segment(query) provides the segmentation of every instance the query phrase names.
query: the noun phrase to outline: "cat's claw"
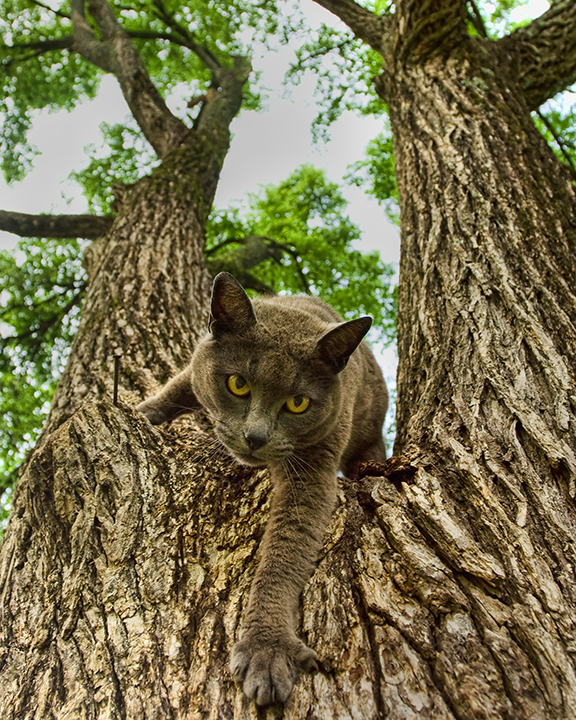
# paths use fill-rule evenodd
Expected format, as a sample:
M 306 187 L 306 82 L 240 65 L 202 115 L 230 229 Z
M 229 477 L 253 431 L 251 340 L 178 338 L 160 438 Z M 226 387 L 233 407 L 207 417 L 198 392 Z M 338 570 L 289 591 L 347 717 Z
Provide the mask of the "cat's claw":
M 317 654 L 296 638 L 282 638 L 263 641 L 257 634 L 245 636 L 233 647 L 230 664 L 230 669 L 237 682 L 242 683 L 244 693 L 261 706 L 277 703 L 285 703 L 300 672 L 314 672 L 317 668 Z

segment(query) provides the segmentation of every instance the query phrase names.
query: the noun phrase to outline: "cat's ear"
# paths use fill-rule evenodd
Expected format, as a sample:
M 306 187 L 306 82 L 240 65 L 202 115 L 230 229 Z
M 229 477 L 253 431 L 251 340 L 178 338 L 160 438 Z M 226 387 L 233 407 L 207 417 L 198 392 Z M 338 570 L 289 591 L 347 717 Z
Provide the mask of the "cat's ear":
M 370 328 L 372 323 L 372 317 L 365 316 L 346 322 L 344 322 L 334 328 L 321 337 L 316 346 L 316 352 L 318 356 L 336 372 L 340 372 L 346 365 L 350 356 L 360 343 Z
M 230 273 L 222 272 L 215 277 L 212 290 L 211 307 L 211 312 L 209 324 L 209 330 L 216 336 L 229 332 L 242 332 L 253 326 L 256 321 L 251 301 L 238 281 Z

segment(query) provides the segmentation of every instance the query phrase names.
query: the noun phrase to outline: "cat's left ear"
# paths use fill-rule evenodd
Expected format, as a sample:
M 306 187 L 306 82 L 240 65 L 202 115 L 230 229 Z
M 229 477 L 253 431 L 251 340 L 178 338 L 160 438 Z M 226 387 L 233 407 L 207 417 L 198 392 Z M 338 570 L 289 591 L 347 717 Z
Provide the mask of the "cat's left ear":
M 323 361 L 333 368 L 335 372 L 339 372 L 344 369 L 351 355 L 360 343 L 372 325 L 372 317 L 366 316 L 342 323 L 325 334 L 318 342 L 316 347 L 316 351 Z
M 209 330 L 216 336 L 228 332 L 240 332 L 246 330 L 255 325 L 256 321 L 251 301 L 238 281 L 230 274 L 226 272 L 221 272 L 214 279 L 211 302 L 211 311 L 209 325 Z

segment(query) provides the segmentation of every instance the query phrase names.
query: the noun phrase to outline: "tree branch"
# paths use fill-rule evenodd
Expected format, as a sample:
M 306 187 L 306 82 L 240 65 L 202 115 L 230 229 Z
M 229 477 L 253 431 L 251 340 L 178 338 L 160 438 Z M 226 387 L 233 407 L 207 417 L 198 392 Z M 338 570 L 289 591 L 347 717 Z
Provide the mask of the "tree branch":
M 515 59 L 518 81 L 523 90 L 526 101 L 530 110 L 534 110 L 547 100 L 576 82 L 576 2 L 572 0 L 556 0 L 546 12 L 526 26 L 519 29 L 497 42 Z
M 209 270 L 213 276 L 224 270 L 230 272 L 245 286 L 262 293 L 272 293 L 272 289 L 247 272 L 269 258 L 280 265 L 283 253 L 287 253 L 292 259 L 301 282 L 305 293 L 310 294 L 310 286 L 302 269 L 297 251 L 289 245 L 278 242 L 271 237 L 250 235 L 244 238 L 230 238 L 209 249 L 205 253 Z M 231 244 L 237 244 L 241 246 L 212 259 L 210 257 L 213 253 Z
M 242 89 L 252 69 L 251 64 L 248 59 L 240 56 L 233 56 L 233 68 L 220 67 L 212 71 L 213 85 L 206 93 L 205 100 L 194 123 L 194 130 L 214 129 L 219 126 L 227 131 L 230 123 L 239 111 L 242 101 Z
M 12 233 L 22 237 L 67 238 L 78 238 L 95 239 L 105 234 L 110 228 L 114 220 L 114 216 L 74 215 L 36 215 L 0 210 L 0 230 Z
M 176 22 L 172 15 L 169 14 L 164 4 L 163 0 L 154 0 L 154 5 L 158 18 L 164 22 L 166 26 L 172 30 L 175 36 L 180 36 L 181 40 L 175 40 L 175 41 L 193 51 L 206 66 L 210 71 L 215 71 L 222 67 L 221 63 L 217 59 L 206 46 L 198 45 L 195 40 L 193 34 L 185 27 Z
M 576 167 L 568 148 L 561 136 L 556 131 L 553 125 L 543 113 L 538 109 L 534 110 L 546 128 L 551 134 L 568 165 L 568 168 L 574 180 L 576 180 Z
M 383 15 L 379 16 L 359 5 L 353 0 L 314 0 L 321 6 L 325 8 L 341 19 L 352 31 L 357 37 L 368 44 L 381 53 L 383 46 L 383 36 L 387 35 L 390 15 Z
M 41 340 L 41 336 L 58 322 L 61 322 L 64 317 L 76 306 L 80 304 L 86 292 L 87 287 L 87 283 L 81 283 L 80 288 L 65 306 L 64 306 L 48 318 L 36 325 L 17 335 L 0 338 L 0 347 L 4 349 L 36 335 L 39 339 L 38 347 L 32 350 L 31 359 L 37 354 Z
M 26 49 L 47 52 L 53 50 L 71 49 L 73 44 L 73 35 L 62 36 L 62 37 L 27 43 L 15 43 L 8 47 L 11 49 Z
M 205 102 L 194 124 L 194 129 L 213 127 L 215 122 L 227 126 L 239 110 L 242 99 L 242 89 L 251 71 L 251 65 L 246 58 L 232 56 L 233 68 L 223 66 L 207 47 L 196 42 L 193 34 L 170 15 L 162 0 L 155 0 L 156 14 L 170 31 L 162 33 L 146 30 L 123 30 L 107 0 L 71 0 L 71 15 L 74 34 L 54 39 L 14 44 L 13 49 L 30 49 L 33 57 L 51 50 L 64 49 L 77 52 L 88 61 L 105 71 L 115 75 L 133 115 L 145 136 L 161 159 L 174 147 L 179 144 L 189 131 L 188 127 L 171 113 L 150 79 L 146 69 L 130 38 L 168 41 L 187 48 L 196 54 L 212 73 L 212 87 L 203 98 Z M 98 37 L 86 16 L 86 5 L 98 29 Z
M 244 238 L 228 239 L 213 248 L 205 255 L 209 255 L 221 248 L 233 243 L 237 243 L 241 246 L 231 250 L 213 259 L 208 260 L 210 270 L 212 274 L 225 270 L 235 274 L 242 270 L 250 270 L 266 260 L 272 259 L 279 263 L 283 251 L 287 248 L 271 238 L 263 236 L 250 235 Z
M 31 4 L 35 5 L 44 9 L 50 12 L 59 17 L 65 18 L 66 19 L 70 19 L 70 15 L 61 11 L 54 9 L 38 0 L 30 0 Z
M 74 35 L 66 35 L 62 37 L 26 43 L 18 42 L 6 47 L 10 49 L 25 50 L 32 50 L 36 51 L 32 57 L 36 57 L 39 54 L 53 50 L 72 50 L 74 43 Z M 126 30 L 126 35 L 130 38 L 134 39 L 155 40 L 162 40 L 167 41 L 179 46 L 188 48 L 194 52 L 200 57 L 202 48 L 188 39 L 179 36 L 173 32 L 169 33 L 164 33 L 146 30 Z
M 488 33 L 481 14 L 475 0 L 469 0 L 469 6 L 467 12 L 467 17 L 481 37 L 488 38 Z
M 74 44 L 73 48 L 86 59 L 102 69 L 115 75 L 118 80 L 124 96 L 135 119 L 157 154 L 162 160 L 173 147 L 178 145 L 189 131 L 186 125 L 172 114 L 150 79 L 147 71 L 139 55 L 133 46 L 128 35 L 119 24 L 107 0 L 88 0 L 88 9 L 100 32 L 101 39 L 97 38 L 86 19 L 85 10 L 85 0 L 71 0 Z

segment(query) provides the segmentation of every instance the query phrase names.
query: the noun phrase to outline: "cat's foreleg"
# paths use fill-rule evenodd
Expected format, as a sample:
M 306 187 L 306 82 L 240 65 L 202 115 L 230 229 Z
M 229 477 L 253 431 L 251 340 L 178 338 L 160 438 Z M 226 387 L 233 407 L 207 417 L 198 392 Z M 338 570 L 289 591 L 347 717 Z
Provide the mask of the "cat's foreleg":
M 151 398 L 139 404 L 135 409 L 144 414 L 152 424 L 156 425 L 173 420 L 179 415 L 199 409 L 200 405 L 192 389 L 190 368 L 187 368 L 166 384 L 160 392 Z
M 299 639 L 296 634 L 302 589 L 312 573 L 322 546 L 324 533 L 336 501 L 336 464 L 327 457 L 322 473 L 314 471 L 302 460 L 300 473 L 272 468 L 274 487 L 271 513 L 262 544 L 262 557 L 252 585 L 248 607 L 244 615 L 239 638 L 232 651 L 230 667 L 237 681 L 242 682 L 244 693 L 261 705 L 286 701 L 301 670 L 308 672 L 316 667 L 316 654 Z

